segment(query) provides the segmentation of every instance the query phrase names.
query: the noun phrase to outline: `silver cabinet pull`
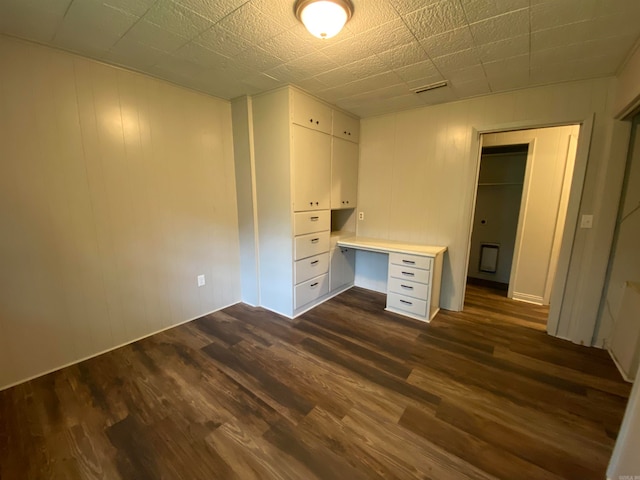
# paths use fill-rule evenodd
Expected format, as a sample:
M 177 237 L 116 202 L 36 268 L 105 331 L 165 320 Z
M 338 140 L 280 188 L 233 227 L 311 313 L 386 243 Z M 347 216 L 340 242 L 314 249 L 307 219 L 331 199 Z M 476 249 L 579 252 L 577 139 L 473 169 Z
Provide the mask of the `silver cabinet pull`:
M 401 273 L 404 275 L 409 276 L 413 276 L 411 277 L 415 276 L 415 274 L 411 272 L 407 272 L 403 271 Z
M 314 244 L 319 242 L 319 238 L 315 238 L 310 240 L 312 244 L 313 242 Z
M 318 264 L 319 262 L 319 260 L 316 260 L 309 263 L 312 265 L 312 266 Z
M 411 305 L 412 305 L 412 302 L 401 299 L 400 298 L 400 302 L 404 304 Z
M 414 265 L 415 263 L 415 261 L 407 260 L 403 259 L 402 262 L 406 264 Z
M 407 285 L 401 284 L 401 287 L 405 289 L 413 290 L 414 288 L 413 286 L 409 286 Z
M 320 283 L 316 282 L 310 285 L 311 288 L 315 287 Z

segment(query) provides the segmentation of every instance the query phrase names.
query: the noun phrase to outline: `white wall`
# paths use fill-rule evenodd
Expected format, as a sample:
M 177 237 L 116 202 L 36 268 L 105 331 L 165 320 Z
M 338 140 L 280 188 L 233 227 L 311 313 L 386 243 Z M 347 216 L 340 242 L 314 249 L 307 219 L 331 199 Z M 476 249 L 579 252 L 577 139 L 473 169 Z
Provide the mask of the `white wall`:
M 571 136 L 578 137 L 579 126 L 564 126 L 551 128 L 531 129 L 483 135 L 483 146 L 491 146 L 517 144 L 530 144 L 531 151 L 528 158 L 518 237 L 512 275 L 510 285 L 510 293 L 513 298 L 541 304 L 548 304 L 560 246 L 561 235 L 556 237 L 556 232 L 561 232 L 564 228 L 564 214 L 566 210 L 566 203 L 561 201 L 564 193 L 567 197 L 570 184 L 564 181 L 572 176 L 575 157 L 575 151 L 569 159 Z
M 47 48 L 0 36 L 0 232 L 0 388 L 95 354 L 239 301 L 239 262 L 230 103 L 143 76 Z M 197 288 L 196 275 L 206 274 L 207 285 Z
M 522 90 L 400 112 L 361 120 L 361 131 L 359 193 L 359 210 L 365 211 L 365 220 L 358 222 L 358 235 L 449 246 L 444 265 L 441 307 L 457 311 L 462 306 L 473 197 L 478 161 L 478 131 L 486 131 L 578 123 L 595 117 L 584 190 L 581 200 L 581 211 L 595 214 L 594 229 L 576 231 L 565 292 L 571 297 L 561 315 L 562 336 L 579 343 L 591 343 L 600 295 L 592 293 L 602 290 L 609 249 L 601 247 L 611 243 L 616 204 L 608 199 L 620 189 L 625 152 L 612 148 L 613 140 L 625 137 L 625 127 L 612 119 L 613 79 L 598 79 Z M 361 266 L 357 266 L 356 281 L 360 285 Z

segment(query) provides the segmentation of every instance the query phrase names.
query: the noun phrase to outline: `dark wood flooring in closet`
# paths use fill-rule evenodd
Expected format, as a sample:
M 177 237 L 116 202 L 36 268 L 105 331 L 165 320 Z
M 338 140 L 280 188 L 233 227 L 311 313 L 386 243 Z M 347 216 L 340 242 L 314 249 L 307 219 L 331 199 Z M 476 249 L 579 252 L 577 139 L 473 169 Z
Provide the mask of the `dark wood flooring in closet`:
M 464 313 L 442 312 L 429 325 L 384 312 L 385 296 L 355 288 L 319 306 L 292 323 L 264 310 L 238 305 L 0 393 L 0 479 L 5 480 L 50 479 L 374 479 L 378 478 L 437 479 L 603 479 L 630 389 L 604 351 L 582 347 L 547 336 L 543 331 L 547 309 L 508 300 L 501 293 L 470 285 Z

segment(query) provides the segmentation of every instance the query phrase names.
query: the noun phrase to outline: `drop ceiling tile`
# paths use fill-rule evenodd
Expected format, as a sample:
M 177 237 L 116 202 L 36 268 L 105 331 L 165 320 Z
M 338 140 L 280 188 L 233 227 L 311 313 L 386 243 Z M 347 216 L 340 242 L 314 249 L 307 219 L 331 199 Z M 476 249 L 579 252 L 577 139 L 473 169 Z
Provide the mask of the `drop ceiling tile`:
M 401 20 L 397 20 L 388 23 L 380 27 L 368 31 L 360 35 L 369 40 L 371 53 L 380 53 L 396 47 L 408 44 L 416 40 L 413 34 Z
M 441 82 L 445 80 L 443 76 L 438 73 L 435 74 L 428 77 L 417 78 L 406 82 L 408 88 L 412 90 L 421 89 L 427 86 L 433 85 L 433 84 Z
M 210 50 L 196 43 L 191 42 L 186 44 L 172 54 L 176 57 L 191 61 L 192 62 L 203 67 L 210 68 L 215 68 L 223 66 L 229 63 L 228 57 L 226 57 Z
M 394 70 L 399 77 L 406 82 L 429 77 L 433 77 L 440 74 L 437 68 L 431 60 L 426 60 L 424 61 Z
M 346 64 L 354 62 L 371 55 L 372 53 L 370 43 L 357 37 L 329 44 L 321 50 L 321 51 L 339 64 Z
M 392 72 L 386 72 L 374 76 L 358 80 L 354 82 L 336 87 L 323 92 L 332 93 L 337 96 L 338 99 L 350 97 L 382 88 L 394 86 L 403 83 L 401 79 Z
M 314 94 L 319 91 L 326 90 L 329 86 L 329 85 L 320 80 L 318 77 L 311 77 L 297 82 L 296 85 L 300 88 L 310 93 Z
M 104 60 L 110 62 L 131 67 L 138 70 L 142 70 L 153 65 L 159 61 L 166 53 L 147 45 L 132 41 L 121 40 L 105 55 Z
M 188 39 L 192 39 L 208 29 L 213 25 L 211 21 L 199 15 L 186 7 L 171 0 L 158 0 L 143 18 L 146 21 L 154 24 L 164 30 Z
M 493 92 L 514 90 L 529 87 L 531 82 L 529 70 L 525 71 L 506 72 L 502 75 L 489 78 L 488 81 Z
M 260 11 L 276 19 L 276 21 L 285 27 L 292 27 L 300 23 L 295 16 L 294 9 L 294 2 L 291 0 L 251 0 L 251 4 Z
M 221 20 L 218 24 L 222 27 L 233 32 L 253 44 L 259 44 L 289 29 L 276 22 L 274 18 L 260 11 L 249 2 L 237 9 Z
M 205 68 L 190 61 L 185 59 L 169 55 L 164 55 L 156 64 L 149 68 L 149 70 L 160 76 L 168 78 L 174 78 L 178 77 L 185 78 L 191 78 L 196 77 L 203 72 Z
M 352 105 L 355 105 L 367 102 L 376 102 L 382 100 L 390 99 L 390 98 L 412 94 L 406 84 L 400 83 L 391 86 L 373 90 L 343 98 L 337 101 L 337 106 L 347 109 Z
M 568 44 L 581 42 L 587 40 L 590 31 L 593 27 L 593 21 L 582 21 L 548 29 L 535 31 L 531 35 L 531 51 L 537 51 Z
M 299 81 L 310 78 L 314 76 L 311 72 L 307 70 L 300 64 L 288 63 L 282 64 L 263 72 L 272 77 L 285 82 L 297 84 Z
M 227 30 L 219 25 L 215 25 L 197 37 L 193 39 L 193 42 L 224 56 L 232 57 L 249 48 L 252 44 L 234 33 Z
M 270 76 L 263 73 L 258 73 L 246 76 L 241 80 L 241 84 L 256 88 L 260 91 L 266 91 L 274 89 L 279 87 L 285 85 L 285 83 Z
M 445 87 L 439 88 L 418 94 L 416 95 L 423 104 L 430 105 L 438 104 L 456 100 L 458 97 L 454 91 L 449 85 Z
M 259 71 L 263 72 L 284 63 L 281 59 L 270 54 L 259 46 L 252 46 L 234 57 L 235 61 L 250 68 L 254 68 Z
M 485 72 L 482 65 L 478 64 L 473 66 L 451 71 L 445 74 L 444 75 L 446 79 L 452 82 L 459 83 L 478 82 L 476 81 L 486 80 Z
M 530 56 L 526 54 L 524 55 L 518 56 L 491 62 L 484 63 L 483 66 L 488 79 L 492 85 L 491 80 L 498 77 L 509 75 L 519 75 L 524 72 L 528 73 L 530 66 Z
M 386 68 L 382 61 L 375 55 L 373 55 L 363 59 L 343 66 L 342 68 L 351 72 L 356 79 L 368 77 L 377 74 L 386 70 Z
M 444 74 L 458 70 L 480 64 L 480 60 L 476 49 L 473 48 L 438 57 L 432 59 L 433 63 L 440 72 Z
M 457 0 L 443 0 L 409 14 L 404 17 L 406 24 L 418 40 L 420 40 L 458 28 L 466 26 L 466 21 L 463 9 Z
M 431 58 L 437 57 L 454 53 L 460 51 L 469 49 L 474 46 L 474 41 L 469 28 L 465 26 L 445 33 L 426 38 L 420 41 L 421 44 Z
M 405 15 L 416 11 L 424 8 L 428 6 L 433 4 L 438 3 L 443 0 L 391 0 L 389 2 L 400 15 Z
M 212 23 L 216 23 L 248 1 L 249 0 L 175 0 L 180 4 L 212 22 Z
M 333 69 L 319 74 L 313 77 L 322 83 L 325 84 L 325 88 L 332 86 L 348 83 L 355 81 L 359 78 L 354 74 L 352 69 L 346 68 L 346 66 Z
M 128 13 L 139 17 L 143 16 L 156 1 L 157 0 L 104 0 L 103 3 L 110 6 Z
M 167 53 L 171 53 L 188 42 L 188 39 L 167 31 L 152 23 L 142 20 L 132 27 L 120 41 L 125 41 L 133 43 L 139 43 L 150 46 Z
M 625 34 L 638 34 L 638 29 L 640 14 L 633 14 L 630 10 L 629 12 L 615 13 L 608 15 L 595 18 L 592 22 L 592 26 L 590 30 L 590 38 L 599 38 Z M 639 1 L 636 5 L 640 5 Z
M 6 33 L 17 36 L 42 42 L 47 42 L 51 41 L 63 19 L 67 7 L 61 8 L 38 8 L 30 5 L 34 2 L 15 1 L 0 2 L 0 32 Z M 66 0 L 67 5 L 71 0 Z
M 490 18 L 470 25 L 471 32 L 477 44 L 482 44 L 491 43 L 511 38 L 529 34 L 529 9 L 522 9 L 510 13 Z
M 291 65 L 297 66 L 303 70 L 309 73 L 307 78 L 316 76 L 326 71 L 334 69 L 338 67 L 338 64 L 329 56 L 322 52 L 314 52 L 288 63 Z
M 94 36 L 104 41 L 112 40 L 111 45 L 118 39 L 138 21 L 140 18 L 104 4 L 98 0 L 75 0 L 71 5 L 67 11 L 58 33 L 60 35 L 68 37 L 81 35 L 91 43 Z
M 391 4 L 377 0 L 360 0 L 354 3 L 354 14 L 347 24 L 345 28 L 355 34 L 361 33 L 389 22 L 398 19 L 398 14 Z
M 313 52 L 315 50 L 307 40 L 306 38 L 302 38 L 291 30 L 283 32 L 260 44 L 260 47 L 270 54 L 279 58 L 285 62 L 291 61 L 295 59 Z
M 412 41 L 411 43 L 405 44 L 377 54 L 379 59 L 389 68 L 394 69 L 417 63 L 421 61 L 428 60 L 429 58 L 420 43 L 416 41 Z
M 486 78 L 483 77 L 472 81 L 451 81 L 451 88 L 459 98 L 463 98 L 483 95 L 491 93 L 491 89 Z
M 559 0 L 552 2 L 548 2 L 538 5 L 531 6 L 531 30 L 536 31 L 551 28 L 558 26 L 591 19 L 595 16 L 596 8 L 596 0 Z
M 517 10 L 529 7 L 529 0 L 461 0 L 462 5 L 467 19 L 469 23 L 473 23 Z

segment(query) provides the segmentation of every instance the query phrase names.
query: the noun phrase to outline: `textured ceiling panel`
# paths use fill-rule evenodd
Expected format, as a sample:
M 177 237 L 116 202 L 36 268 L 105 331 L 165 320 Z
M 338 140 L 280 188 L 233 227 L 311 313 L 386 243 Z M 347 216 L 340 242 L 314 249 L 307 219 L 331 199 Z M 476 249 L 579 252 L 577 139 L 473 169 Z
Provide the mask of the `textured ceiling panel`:
M 362 116 L 532 86 L 615 74 L 640 36 L 640 0 L 352 0 L 355 14 L 342 32 L 331 40 L 320 40 L 309 35 L 293 14 L 294 0 L 0 0 L 0 31 L 143 72 L 224 98 L 257 93 L 291 83 Z M 442 80 L 450 82 L 447 87 L 417 95 L 410 90 Z

